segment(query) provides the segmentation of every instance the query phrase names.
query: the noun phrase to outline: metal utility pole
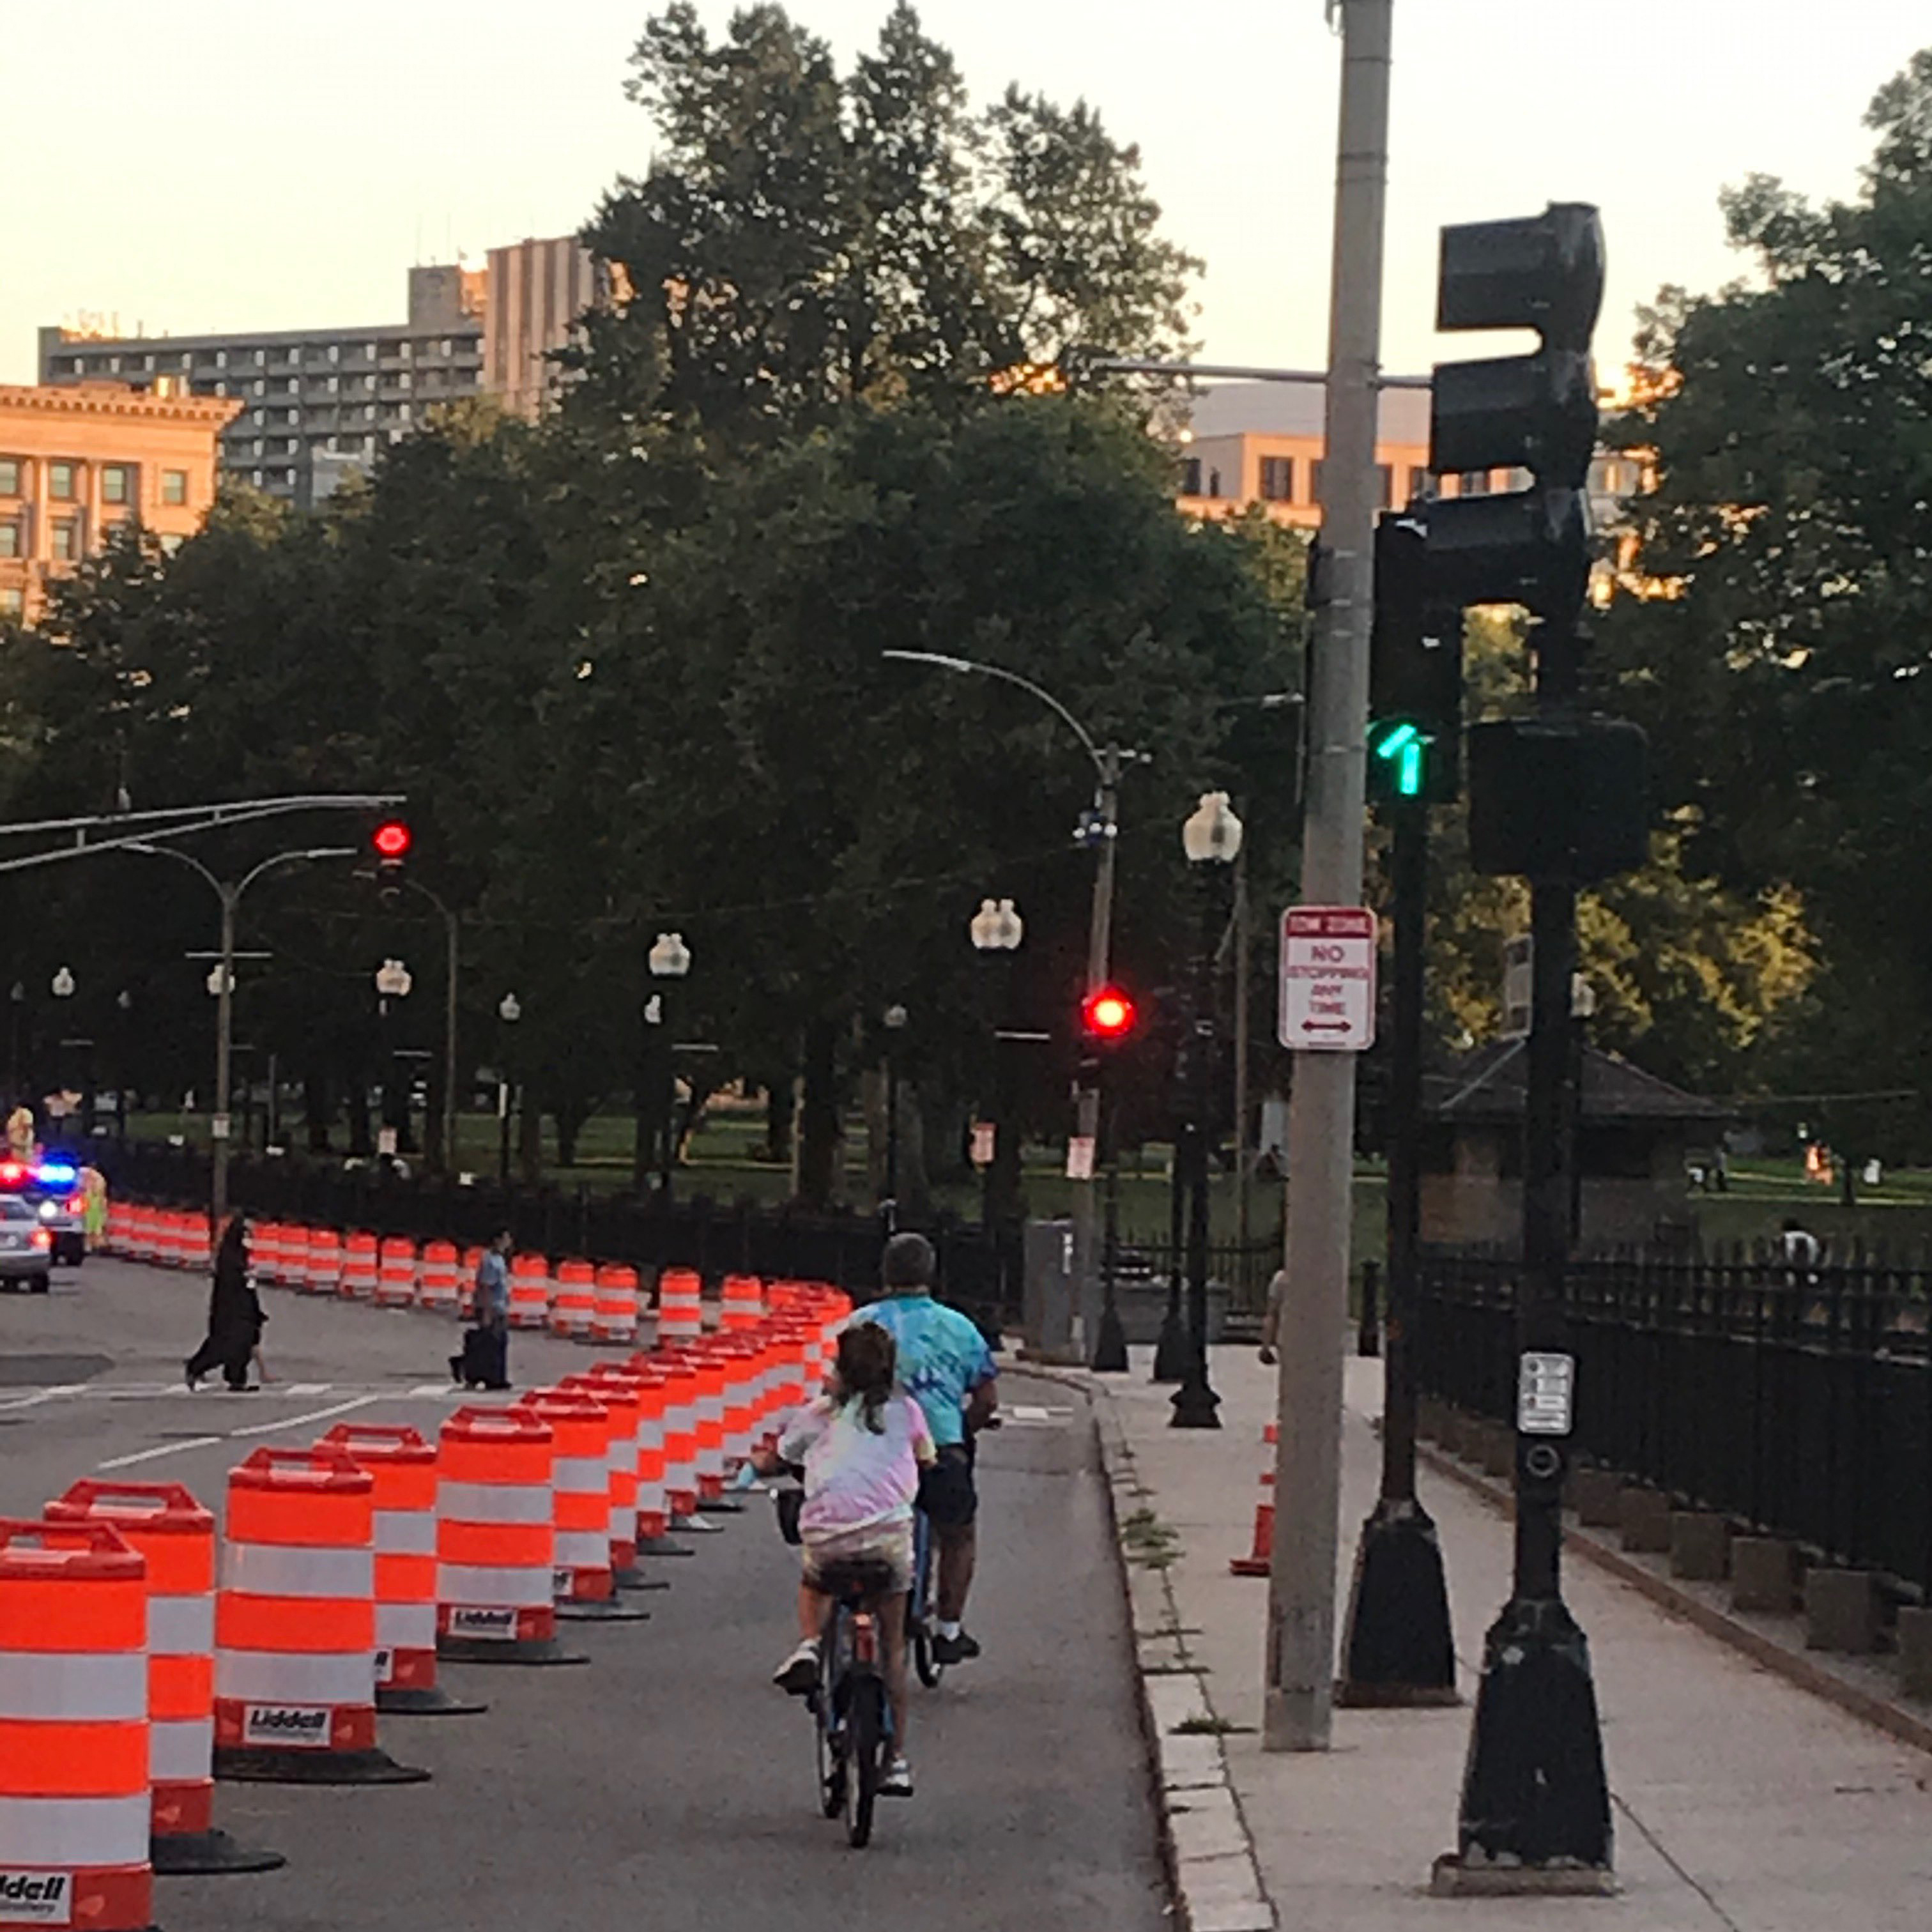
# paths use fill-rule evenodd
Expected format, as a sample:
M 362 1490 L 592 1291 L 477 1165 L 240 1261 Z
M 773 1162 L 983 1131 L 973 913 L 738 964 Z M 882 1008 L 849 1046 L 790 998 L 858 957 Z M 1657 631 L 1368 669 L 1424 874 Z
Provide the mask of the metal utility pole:
M 1085 994 L 1090 997 L 1108 985 L 1110 967 L 1112 916 L 1117 865 L 1118 785 L 1122 753 L 1111 744 L 1098 753 L 1095 810 L 1100 844 L 1091 909 Z M 1076 1254 L 1079 1276 L 1078 1306 L 1084 1312 L 1091 1306 L 1089 1288 L 1095 1277 L 1098 1248 L 1095 1191 L 1090 1180 L 1079 1188 L 1075 1196 Z M 1089 1366 L 1097 1372 L 1124 1372 L 1128 1367 L 1125 1337 L 1113 1295 L 1106 1292 L 1096 1330 L 1088 1340 Z M 1076 1132 L 1097 1150 L 1102 1096 L 1098 1077 L 1081 1088 L 1077 1104 Z M 1103 1288 L 1111 1290 L 1111 1275 Z
M 1322 497 L 1328 597 L 1316 616 L 1301 895 L 1305 903 L 1355 906 L 1361 896 L 1373 536 L 1378 492 L 1376 460 L 1382 261 L 1393 0 L 1341 0 L 1342 59 Z M 1331 1732 L 1344 1333 L 1346 1325 L 1356 1064 L 1352 1054 L 1302 1050 L 1296 1052 L 1286 1146 L 1290 1180 L 1278 1392 L 1276 1533 L 1270 1565 L 1262 1743 L 1267 1750 L 1326 1750 Z

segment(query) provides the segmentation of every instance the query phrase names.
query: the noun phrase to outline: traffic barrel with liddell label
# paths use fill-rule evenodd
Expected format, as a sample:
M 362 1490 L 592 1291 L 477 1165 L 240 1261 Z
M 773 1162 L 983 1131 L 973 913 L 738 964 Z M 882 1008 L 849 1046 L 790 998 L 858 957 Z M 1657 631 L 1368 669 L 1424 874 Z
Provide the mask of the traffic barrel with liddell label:
M 409 1426 L 345 1423 L 331 1428 L 319 1446 L 345 1452 L 368 1473 L 373 1483 L 374 1582 L 375 1598 L 374 1697 L 378 1713 L 417 1715 L 475 1714 L 486 1707 L 454 1697 L 436 1682 L 438 1455 L 436 1448 Z
M 168 1875 L 262 1872 L 286 1863 L 280 1853 L 246 1848 L 213 1825 L 214 1664 L 217 1536 L 214 1516 L 182 1484 L 88 1479 L 79 1481 L 44 1507 L 46 1520 L 58 1524 L 106 1523 L 142 1557 L 146 1567 L 152 1802 L 151 1857 L 154 1870 Z
M 610 1553 L 610 1412 L 592 1395 L 560 1390 L 536 1391 L 514 1406 L 548 1424 L 555 1442 L 552 1469 L 553 1522 L 553 1588 L 559 1620 L 639 1621 L 648 1613 L 618 1602 Z
M 392 1784 L 425 1780 L 428 1772 L 398 1764 L 376 1744 L 374 1478 L 340 1449 L 258 1449 L 230 1473 L 217 1607 L 214 1772 L 218 1779 L 306 1784 Z
M 108 1523 L 46 1523 L 0 1518 L 0 1924 L 84 1927 L 93 1932 L 145 1932 L 152 1922 L 147 1591 L 145 1561 Z
M 597 1341 L 628 1346 L 634 1342 L 638 1324 L 638 1281 L 635 1268 L 620 1264 L 602 1264 L 597 1268 L 595 1277 L 592 1336 Z
M 467 1407 L 446 1420 L 440 1432 L 437 1534 L 437 1649 L 444 1660 L 541 1665 L 583 1663 L 586 1658 L 564 1652 L 557 1642 L 554 1581 L 555 1544 L 553 1492 L 555 1438 L 551 1428 L 538 1417 L 516 1409 Z

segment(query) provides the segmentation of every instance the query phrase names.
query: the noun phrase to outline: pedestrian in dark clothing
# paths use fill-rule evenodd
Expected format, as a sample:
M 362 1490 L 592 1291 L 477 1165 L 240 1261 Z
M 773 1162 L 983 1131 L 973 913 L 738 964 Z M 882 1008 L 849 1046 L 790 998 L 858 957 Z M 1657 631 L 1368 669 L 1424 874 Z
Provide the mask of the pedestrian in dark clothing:
M 224 1230 L 214 1258 L 206 1338 L 184 1366 L 190 1388 L 218 1366 L 230 1390 L 242 1391 L 249 1389 L 248 1372 L 266 1320 L 250 1276 L 244 1216 L 238 1214 L 232 1216 Z

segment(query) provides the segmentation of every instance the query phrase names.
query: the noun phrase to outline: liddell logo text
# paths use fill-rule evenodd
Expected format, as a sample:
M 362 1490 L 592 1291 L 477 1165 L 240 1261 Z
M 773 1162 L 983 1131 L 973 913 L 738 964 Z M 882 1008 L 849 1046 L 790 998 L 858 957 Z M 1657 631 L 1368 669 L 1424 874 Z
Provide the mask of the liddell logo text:
M 244 1727 L 244 1743 L 312 1748 L 326 1748 L 329 1742 L 331 1714 L 328 1708 L 251 1705 L 247 1708 Z
M 394 1674 L 394 1653 L 391 1648 L 381 1648 L 374 1652 L 374 1678 L 378 1685 L 387 1685 Z
M 488 1608 L 471 1606 L 454 1608 L 452 1613 L 452 1630 L 454 1634 L 481 1638 L 512 1639 L 515 1635 L 516 1611 L 512 1607 Z
M 72 1922 L 72 1876 L 71 1873 L 0 1869 L 0 1924 L 70 1925 Z

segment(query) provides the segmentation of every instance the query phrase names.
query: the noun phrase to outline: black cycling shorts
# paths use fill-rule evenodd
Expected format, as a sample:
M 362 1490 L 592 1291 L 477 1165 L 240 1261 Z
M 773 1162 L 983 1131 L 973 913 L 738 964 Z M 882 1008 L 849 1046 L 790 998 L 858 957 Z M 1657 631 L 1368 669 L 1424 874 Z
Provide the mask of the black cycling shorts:
M 974 1522 L 976 1512 L 976 1493 L 971 1454 L 966 1445 L 941 1447 L 935 1462 L 920 1474 L 919 1505 L 936 1528 L 960 1528 Z

